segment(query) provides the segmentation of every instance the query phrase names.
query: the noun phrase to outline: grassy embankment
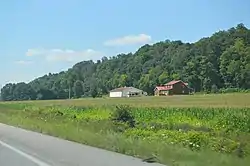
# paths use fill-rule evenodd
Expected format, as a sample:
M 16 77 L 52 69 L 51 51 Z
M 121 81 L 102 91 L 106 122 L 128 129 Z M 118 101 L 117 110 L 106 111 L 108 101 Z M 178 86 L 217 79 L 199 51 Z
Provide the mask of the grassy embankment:
M 174 166 L 198 166 L 202 165 L 207 166 L 213 165 L 218 166 L 223 165 L 227 166 L 240 165 L 244 166 L 250 164 L 250 94 L 227 94 L 225 95 L 205 95 L 183 96 L 134 98 L 124 99 L 95 99 L 43 101 L 9 102 L 4 102 L 0 103 L 0 122 L 40 132 L 70 140 L 118 152 L 143 158 L 157 156 L 155 161 Z M 111 119 L 111 117 L 118 119 L 122 117 L 129 122 L 125 125 Z M 115 105 L 125 105 L 131 105 L 131 108 L 123 107 L 116 108 Z M 113 114 L 119 112 L 119 114 Z

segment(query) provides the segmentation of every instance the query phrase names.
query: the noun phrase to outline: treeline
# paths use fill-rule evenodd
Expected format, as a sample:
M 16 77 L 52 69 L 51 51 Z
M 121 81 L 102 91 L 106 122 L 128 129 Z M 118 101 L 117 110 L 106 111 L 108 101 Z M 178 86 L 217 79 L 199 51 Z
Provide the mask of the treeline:
M 49 74 L 34 80 L 27 84 L 23 83 L 11 84 L 6 84 L 1 90 L 1 96 L 2 100 L 8 100 L 59 99 L 64 99 L 69 97 L 69 90 L 72 97 L 77 98 L 87 96 L 100 96 L 108 93 L 111 89 L 123 86 L 133 86 L 144 90 L 149 94 L 153 94 L 153 90 L 156 85 L 159 85 L 175 79 L 181 79 L 186 82 L 197 92 L 203 91 L 208 92 L 215 92 L 221 89 L 233 89 L 242 90 L 250 88 L 250 30 L 241 23 L 236 26 L 226 31 L 220 31 L 207 38 L 203 38 L 197 42 L 193 43 L 184 43 L 181 41 L 171 41 L 167 40 L 150 45 L 143 45 L 136 53 L 122 54 L 109 58 L 104 57 L 96 62 L 88 61 L 79 62 L 67 71 L 54 74 Z

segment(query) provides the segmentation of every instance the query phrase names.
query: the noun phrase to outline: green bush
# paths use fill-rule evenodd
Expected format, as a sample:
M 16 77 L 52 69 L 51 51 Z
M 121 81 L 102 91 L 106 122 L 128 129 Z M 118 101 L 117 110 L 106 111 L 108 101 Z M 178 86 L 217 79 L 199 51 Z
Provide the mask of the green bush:
M 116 107 L 115 111 L 111 113 L 110 119 L 116 124 L 125 123 L 129 125 L 129 127 L 135 127 L 135 122 L 134 118 L 131 113 L 131 108 L 128 106 L 116 106 Z
M 238 92 L 245 93 L 249 93 L 250 91 L 250 90 L 246 89 L 234 88 L 223 88 L 219 90 L 219 93 L 233 93 Z

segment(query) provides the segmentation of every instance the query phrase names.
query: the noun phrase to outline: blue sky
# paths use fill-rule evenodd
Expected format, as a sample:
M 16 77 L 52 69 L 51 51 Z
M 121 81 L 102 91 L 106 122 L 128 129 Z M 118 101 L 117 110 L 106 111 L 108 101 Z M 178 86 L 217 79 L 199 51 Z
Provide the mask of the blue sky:
M 212 35 L 215 31 L 228 29 L 242 22 L 250 29 L 250 1 L 246 0 L 237 1 L 229 0 L 157 0 L 153 1 L 137 0 L 128 0 L 124 1 L 110 0 L 103 1 L 99 0 L 8 0 L 0 2 L 0 54 L 1 58 L 0 65 L 0 87 L 9 82 L 29 81 L 50 72 L 52 73 L 67 69 L 77 62 L 91 59 L 95 60 L 105 56 L 111 56 L 121 53 L 133 52 L 144 44 L 168 39 L 192 42 L 196 41 L 202 37 L 206 37 Z

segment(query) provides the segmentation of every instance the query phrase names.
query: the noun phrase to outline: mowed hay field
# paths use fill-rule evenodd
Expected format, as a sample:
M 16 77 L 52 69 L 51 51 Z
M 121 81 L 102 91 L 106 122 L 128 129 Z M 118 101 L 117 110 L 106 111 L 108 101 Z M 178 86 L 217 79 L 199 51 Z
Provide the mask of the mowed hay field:
M 44 105 L 42 106 L 48 105 L 79 106 L 109 106 L 125 104 L 127 105 L 139 107 L 250 107 L 250 93 L 233 93 L 231 94 L 204 94 L 199 95 L 171 96 L 166 96 L 157 97 L 153 96 L 143 97 L 121 98 L 108 98 L 110 97 L 96 98 L 75 99 L 69 100 L 57 100 L 35 101 L 22 101 L 21 103 L 40 105 Z M 19 103 L 21 102 L 13 102 L 15 103 Z
M 236 93 L 234 94 L 202 95 L 182 96 L 154 97 L 116 98 L 117 99 L 106 98 L 66 100 L 37 101 L 9 102 L 0 102 L 0 122 L 40 132 L 97 147 L 142 158 L 143 159 L 153 157 L 154 162 L 159 162 L 171 166 L 232 166 L 236 165 L 245 166 L 249 165 L 250 161 L 250 94 Z

